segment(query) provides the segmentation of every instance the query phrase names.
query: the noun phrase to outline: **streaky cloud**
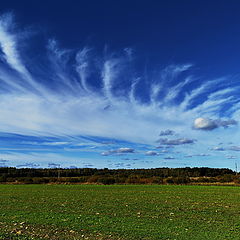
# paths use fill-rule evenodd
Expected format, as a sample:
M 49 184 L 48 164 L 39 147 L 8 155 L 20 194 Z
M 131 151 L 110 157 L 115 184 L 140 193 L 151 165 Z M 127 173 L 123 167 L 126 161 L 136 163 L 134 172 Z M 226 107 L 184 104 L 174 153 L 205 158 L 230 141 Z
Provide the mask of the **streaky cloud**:
M 188 144 L 192 144 L 196 142 L 196 140 L 192 139 L 183 138 L 175 139 L 169 139 L 165 138 L 163 139 L 159 139 L 158 142 L 162 145 L 181 145 Z
M 216 146 L 218 147 L 214 147 L 210 150 L 217 151 L 225 151 L 226 149 L 222 147 Z
M 229 149 L 229 150 L 236 151 L 240 151 L 240 146 L 231 146 Z
M 133 153 L 136 151 L 132 148 L 118 148 L 120 149 L 110 150 L 106 151 L 101 153 L 102 156 L 107 156 L 115 154 L 122 154 Z

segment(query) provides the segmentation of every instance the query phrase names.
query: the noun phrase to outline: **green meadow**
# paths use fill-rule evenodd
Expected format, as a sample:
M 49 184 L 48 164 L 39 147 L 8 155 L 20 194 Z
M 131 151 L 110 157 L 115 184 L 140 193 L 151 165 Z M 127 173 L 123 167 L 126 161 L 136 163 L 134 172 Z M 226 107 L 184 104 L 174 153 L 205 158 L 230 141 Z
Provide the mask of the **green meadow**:
M 164 185 L 51 185 L 0 185 L 0 239 L 52 239 L 66 240 L 76 239 L 141 240 L 155 239 L 170 240 L 201 240 L 219 240 L 240 239 L 240 188 L 227 186 L 186 186 Z

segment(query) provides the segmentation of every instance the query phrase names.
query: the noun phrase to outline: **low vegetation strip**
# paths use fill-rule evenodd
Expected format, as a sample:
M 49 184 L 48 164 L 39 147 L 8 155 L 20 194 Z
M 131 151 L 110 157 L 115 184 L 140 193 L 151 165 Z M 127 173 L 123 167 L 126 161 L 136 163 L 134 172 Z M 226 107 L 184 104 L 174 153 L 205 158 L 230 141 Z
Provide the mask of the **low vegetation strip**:
M 240 231 L 240 187 L 206 186 L 147 185 L 38 185 L 0 185 L 0 239 L 42 239 L 61 240 L 70 239 L 135 240 L 153 240 L 158 239 L 167 240 L 184 240 L 188 239 L 197 240 L 209 239 L 214 240 L 239 239 Z
M 98 184 L 172 184 L 225 184 L 237 185 L 240 184 L 240 175 L 229 169 L 205 168 L 207 167 L 197 168 L 191 168 L 188 167 L 184 168 L 164 168 L 142 169 L 108 169 L 82 168 L 66 169 L 62 168 L 48 169 L 19 168 L 21 169 L 13 168 L 0 168 L 0 183 L 23 184 L 31 184 L 62 183 L 81 184 L 85 183 Z

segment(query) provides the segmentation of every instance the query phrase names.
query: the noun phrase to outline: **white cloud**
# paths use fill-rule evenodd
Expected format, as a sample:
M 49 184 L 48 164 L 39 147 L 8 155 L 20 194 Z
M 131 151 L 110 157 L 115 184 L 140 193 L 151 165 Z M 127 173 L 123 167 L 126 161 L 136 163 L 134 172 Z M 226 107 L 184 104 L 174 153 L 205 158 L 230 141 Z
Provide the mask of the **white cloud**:
M 117 149 L 117 152 L 120 153 L 133 153 L 134 151 L 134 149 L 132 148 L 121 148 Z
M 120 149 L 110 150 L 106 151 L 101 153 L 102 156 L 108 156 L 114 154 L 121 154 L 134 153 L 135 150 L 132 148 L 118 148 Z
M 214 147 L 210 150 L 219 151 L 224 151 L 226 150 L 222 147 L 220 147 L 216 146 L 218 147 Z
M 184 138 L 180 138 L 178 139 L 159 139 L 158 142 L 163 145 L 181 145 L 188 144 L 192 144 L 197 140 Z
M 194 122 L 194 128 L 200 130 L 211 130 L 215 129 L 219 127 L 223 127 L 225 128 L 231 125 L 236 125 L 237 123 L 236 121 L 232 119 L 224 120 L 218 119 L 214 120 L 206 118 L 196 118 Z
M 147 151 L 145 154 L 145 155 L 150 156 L 155 156 L 159 154 L 158 152 L 154 151 Z
M 166 157 L 163 158 L 167 160 L 171 160 L 176 159 L 174 157 L 170 156 Z
M 240 146 L 231 146 L 229 149 L 233 151 L 240 151 Z
M 160 132 L 159 136 L 168 136 L 173 135 L 176 133 L 172 130 L 169 129 L 165 130 L 164 130 Z
M 18 49 L 19 48 L 18 44 L 19 38 L 16 32 L 15 34 L 13 29 L 15 25 L 13 19 L 13 15 L 10 13 L 8 13 L 3 15 L 0 18 L 0 43 L 1 49 L 3 53 L 3 57 L 10 67 L 18 73 L 19 73 L 22 83 L 21 81 L 18 85 L 16 84 L 15 86 L 17 89 L 22 91 L 27 90 L 22 87 L 23 83 L 27 83 L 29 86 L 27 87 L 32 87 L 36 92 L 41 93 L 45 92 L 45 88 L 37 82 L 33 80 L 29 72 L 24 64 L 21 59 Z M 11 81 L 7 81 L 8 83 Z
M 228 155 L 225 157 L 228 159 L 237 159 L 237 157 L 236 156 Z

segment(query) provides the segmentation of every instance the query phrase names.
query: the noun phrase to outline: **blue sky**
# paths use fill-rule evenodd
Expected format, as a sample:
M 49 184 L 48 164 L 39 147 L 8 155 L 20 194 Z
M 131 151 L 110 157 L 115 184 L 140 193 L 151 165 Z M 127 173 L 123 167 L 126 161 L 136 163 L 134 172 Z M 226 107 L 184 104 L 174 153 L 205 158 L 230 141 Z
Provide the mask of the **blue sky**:
M 240 151 L 239 122 L 240 114 L 239 77 L 240 3 L 236 1 L 113 1 L 35 1 L 2 1 L 0 7 L 0 165 L 22 167 L 80 167 L 137 168 L 202 166 L 235 168 L 235 162 L 239 163 Z

